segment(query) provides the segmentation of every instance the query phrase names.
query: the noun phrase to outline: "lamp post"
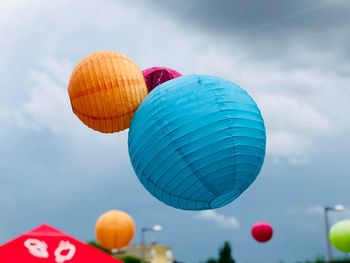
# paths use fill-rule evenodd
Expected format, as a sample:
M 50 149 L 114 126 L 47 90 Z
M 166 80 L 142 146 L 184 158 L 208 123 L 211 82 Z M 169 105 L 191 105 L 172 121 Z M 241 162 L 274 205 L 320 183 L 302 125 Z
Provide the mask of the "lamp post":
M 344 211 L 344 206 L 340 204 L 338 204 L 333 207 L 324 206 L 325 218 L 326 235 L 327 247 L 328 256 L 328 260 L 330 263 L 333 258 L 331 245 L 329 239 L 329 221 L 328 212 L 331 211 L 339 212 Z
M 151 227 L 145 227 L 141 229 L 141 241 L 142 251 L 141 262 L 144 263 L 145 263 L 145 232 L 149 231 L 158 232 L 162 230 L 162 226 L 158 224 L 155 225 Z

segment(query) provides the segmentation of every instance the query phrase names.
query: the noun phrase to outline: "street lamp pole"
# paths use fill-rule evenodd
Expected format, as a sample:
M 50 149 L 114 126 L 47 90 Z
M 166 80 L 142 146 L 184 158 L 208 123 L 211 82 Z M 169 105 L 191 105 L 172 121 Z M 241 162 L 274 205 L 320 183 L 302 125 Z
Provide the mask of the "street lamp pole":
M 325 215 L 325 219 L 326 235 L 327 246 L 328 258 L 329 263 L 332 259 L 333 258 L 331 245 L 329 239 L 328 232 L 329 234 L 329 224 L 328 211 L 331 210 L 329 207 L 324 207 Z
M 327 245 L 328 261 L 331 262 L 333 258 L 332 249 L 329 238 L 329 230 L 330 230 L 328 212 L 331 211 L 340 212 L 344 210 L 344 206 L 339 204 L 333 207 L 327 207 L 329 206 L 324 207 L 325 217 L 326 236 Z
M 141 263 L 144 263 L 145 261 L 145 232 L 147 231 L 146 228 L 142 228 L 141 231 L 141 246 L 142 246 L 141 250 L 142 248 L 141 253 Z
M 151 231 L 158 232 L 162 230 L 162 226 L 157 224 L 152 227 L 145 227 L 141 229 L 141 263 L 145 263 L 146 253 L 145 235 L 146 230 L 147 231 Z

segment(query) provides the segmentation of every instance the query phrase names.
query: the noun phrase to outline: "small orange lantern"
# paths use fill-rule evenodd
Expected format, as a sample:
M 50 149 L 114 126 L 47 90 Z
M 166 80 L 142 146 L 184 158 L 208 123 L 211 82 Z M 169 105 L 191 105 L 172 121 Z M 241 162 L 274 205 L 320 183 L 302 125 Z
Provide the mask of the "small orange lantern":
M 132 218 L 127 214 L 121 211 L 116 210 L 112 210 L 100 216 L 96 223 L 95 228 L 96 238 L 98 243 L 103 247 L 110 250 L 119 249 L 128 245 L 131 241 L 134 235 L 135 231 L 135 226 Z
M 105 133 L 111 133 L 121 131 L 128 128 L 134 113 L 144 98 L 148 93 L 141 69 L 136 64 L 123 54 L 115 52 L 105 51 L 101 51 L 93 53 L 85 58 L 76 66 L 71 75 L 69 83 L 68 90 L 73 111 L 84 124 L 93 129 Z

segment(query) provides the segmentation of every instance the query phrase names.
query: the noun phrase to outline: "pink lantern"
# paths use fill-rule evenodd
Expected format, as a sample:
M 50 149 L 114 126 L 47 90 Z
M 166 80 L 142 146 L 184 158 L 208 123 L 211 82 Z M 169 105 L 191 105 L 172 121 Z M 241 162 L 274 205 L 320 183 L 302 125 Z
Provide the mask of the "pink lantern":
M 273 230 L 271 225 L 265 222 L 258 222 L 254 224 L 251 230 L 252 235 L 255 240 L 262 243 L 269 241 L 271 239 L 273 234 Z
M 143 75 L 149 92 L 150 92 L 159 85 L 165 82 L 183 75 L 172 69 L 165 67 L 152 67 L 147 69 L 143 70 Z

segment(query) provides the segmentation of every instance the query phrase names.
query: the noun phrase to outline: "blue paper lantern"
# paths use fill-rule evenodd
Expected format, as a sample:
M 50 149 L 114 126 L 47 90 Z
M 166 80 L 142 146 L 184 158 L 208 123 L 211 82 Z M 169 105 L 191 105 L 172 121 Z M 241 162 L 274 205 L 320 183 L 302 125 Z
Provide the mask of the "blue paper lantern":
M 150 193 L 161 201 L 173 207 L 188 210 L 203 210 L 221 207 L 233 201 L 255 180 L 262 166 L 264 160 L 266 143 L 266 136 L 263 118 L 255 102 L 242 88 L 227 80 L 217 77 L 205 75 L 188 75 L 163 83 L 150 93 L 141 104 L 133 117 L 129 132 L 129 152 L 134 171 L 143 185 Z

